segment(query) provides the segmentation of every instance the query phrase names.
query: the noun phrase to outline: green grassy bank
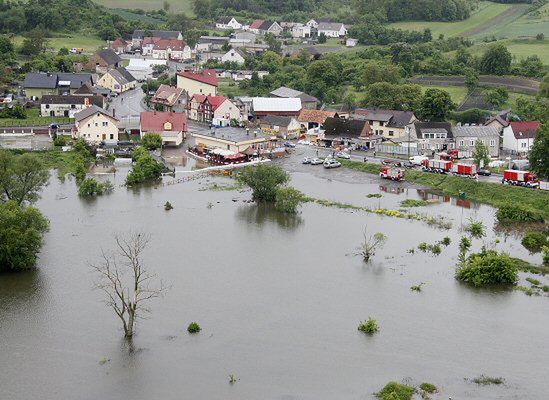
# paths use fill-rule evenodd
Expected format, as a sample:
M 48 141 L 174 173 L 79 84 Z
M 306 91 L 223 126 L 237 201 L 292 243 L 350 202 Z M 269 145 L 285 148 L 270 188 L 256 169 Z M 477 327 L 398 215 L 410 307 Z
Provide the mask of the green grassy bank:
M 488 204 L 498 208 L 509 205 L 516 205 L 525 210 L 543 217 L 546 221 L 549 220 L 549 193 L 544 191 L 512 186 L 503 185 L 499 183 L 481 182 L 464 178 L 438 174 L 426 173 L 420 171 L 410 170 L 406 170 L 406 180 L 408 181 L 439 190 L 445 194 L 453 196 L 459 196 L 460 192 L 465 192 L 466 198 L 481 203 Z M 344 167 L 363 172 L 377 174 L 381 166 L 373 164 L 347 160 L 339 160 Z

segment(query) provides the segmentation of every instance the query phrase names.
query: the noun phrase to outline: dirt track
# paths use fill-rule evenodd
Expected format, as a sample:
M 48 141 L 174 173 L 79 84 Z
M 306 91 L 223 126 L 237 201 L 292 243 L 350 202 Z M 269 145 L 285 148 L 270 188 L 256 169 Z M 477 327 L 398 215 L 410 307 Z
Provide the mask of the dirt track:
M 539 90 L 540 82 L 536 80 L 532 79 L 513 77 L 504 77 L 488 75 L 481 75 L 479 78 L 479 85 L 487 87 L 503 87 L 512 92 L 536 95 Z M 464 77 L 458 76 L 426 76 L 415 76 L 410 79 L 410 82 L 424 85 L 443 86 L 465 86 L 465 82 Z
M 521 16 L 524 12 L 524 8 L 522 4 L 516 4 L 511 7 L 505 11 L 486 21 L 480 25 L 463 33 L 462 36 L 467 37 L 475 36 L 481 34 L 486 31 L 508 19 L 515 19 Z

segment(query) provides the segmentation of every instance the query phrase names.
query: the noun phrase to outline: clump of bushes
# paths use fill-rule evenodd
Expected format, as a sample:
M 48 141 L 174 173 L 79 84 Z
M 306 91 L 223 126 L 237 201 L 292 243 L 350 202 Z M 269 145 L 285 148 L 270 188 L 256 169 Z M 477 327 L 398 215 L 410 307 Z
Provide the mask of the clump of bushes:
M 420 292 L 422 291 L 422 287 L 425 283 L 421 282 L 423 283 L 419 283 L 421 284 L 411 286 L 410 289 L 413 291 Z
M 164 169 L 163 165 L 153 159 L 151 155 L 146 151 L 134 151 L 135 155 L 133 153 L 131 158 L 136 157 L 135 163 L 132 169 L 126 178 L 126 185 L 130 186 L 148 181 L 152 181 L 160 179 L 162 172 Z
M 238 173 L 237 178 L 239 182 L 248 186 L 252 189 L 252 197 L 255 201 L 262 202 L 260 201 L 272 203 L 276 201 L 276 197 L 279 187 L 287 183 L 290 179 L 289 174 L 280 167 L 280 166 L 269 163 L 255 166 L 247 167 Z
M 470 249 L 471 245 L 471 240 L 467 237 L 463 236 L 460 240 L 459 247 L 460 250 L 459 255 L 459 260 L 463 262 L 465 260 L 467 252 Z
M 477 377 L 472 379 L 472 382 L 479 385 L 500 385 L 504 383 L 504 379 L 501 377 L 492 377 L 484 375 L 481 375 Z
M 191 322 L 188 327 L 187 329 L 188 333 L 195 334 L 193 333 L 198 333 L 202 330 L 201 329 L 200 325 L 196 322 Z
M 438 391 L 437 387 L 433 384 L 424 382 L 420 384 L 419 388 L 425 392 L 430 393 L 430 394 L 435 393 Z
M 97 196 L 101 195 L 105 193 L 109 193 L 113 190 L 113 186 L 111 182 L 107 181 L 104 183 L 99 182 L 94 178 L 86 178 L 80 183 L 79 190 L 79 195 L 83 197 L 88 197 Z
M 544 223 L 544 218 L 540 213 L 528 210 L 525 209 L 518 205 L 512 204 L 502 205 L 497 211 L 496 216 L 500 223 L 525 222 L 539 222 Z
M 527 233 L 523 238 L 521 244 L 532 253 L 537 253 L 541 252 L 544 246 L 549 246 L 549 242 L 546 233 L 533 231 Z
M 53 141 L 53 145 L 58 147 L 67 146 L 71 139 L 69 136 L 63 135 L 58 135 Z
M 442 241 L 440 243 L 445 246 L 449 246 L 451 243 L 451 239 L 448 237 L 444 237 Z
M 425 200 L 407 199 L 404 200 L 400 202 L 400 204 L 401 207 L 418 207 L 425 206 L 429 205 L 429 202 Z
M 369 198 L 381 198 L 382 196 L 381 194 L 377 193 L 373 194 L 367 194 L 366 197 Z
M 474 238 L 480 238 L 484 236 L 485 234 L 485 229 L 484 224 L 480 221 L 475 221 L 471 219 L 469 223 L 465 228 L 465 230 L 471 234 Z
M 296 189 L 291 187 L 284 187 L 278 189 L 276 193 L 275 208 L 282 212 L 296 214 L 298 208 L 303 201 L 304 197 L 303 193 Z
M 418 249 L 424 252 L 428 251 L 435 255 L 437 255 L 441 254 L 442 250 L 441 244 L 442 245 L 447 246 L 451 243 L 451 239 L 449 237 L 445 237 L 442 241 L 439 241 L 434 244 L 429 244 L 425 242 L 421 242 L 418 246 Z
M 172 204 L 168 201 L 167 201 L 164 206 L 164 209 L 167 211 L 174 209 L 173 208 Z
M 358 326 L 358 330 L 366 334 L 373 335 L 373 334 L 378 332 L 379 331 L 379 327 L 376 320 L 370 317 L 369 317 L 367 321 L 360 322 Z
M 382 390 L 375 394 L 378 399 L 383 400 L 411 400 L 413 395 L 416 391 L 415 387 L 410 386 L 393 381 L 387 383 Z
M 511 286 L 516 284 L 518 280 L 518 268 L 511 258 L 506 253 L 499 253 L 493 250 L 487 250 L 484 246 L 481 252 L 471 254 L 465 261 L 460 264 L 456 270 L 455 278 L 459 280 L 477 287 L 492 285 L 507 285 Z
M 152 133 L 148 133 L 143 136 L 141 143 L 142 146 L 148 150 L 154 150 L 160 148 L 162 145 L 162 138 L 160 134 Z

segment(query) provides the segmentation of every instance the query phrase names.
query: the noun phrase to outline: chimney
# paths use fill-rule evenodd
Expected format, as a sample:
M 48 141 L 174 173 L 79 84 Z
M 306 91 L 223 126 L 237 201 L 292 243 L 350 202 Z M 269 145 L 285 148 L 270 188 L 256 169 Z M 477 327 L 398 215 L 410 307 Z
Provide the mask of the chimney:
M 112 111 L 112 114 L 113 118 L 116 118 L 115 113 L 115 109 L 113 107 Z

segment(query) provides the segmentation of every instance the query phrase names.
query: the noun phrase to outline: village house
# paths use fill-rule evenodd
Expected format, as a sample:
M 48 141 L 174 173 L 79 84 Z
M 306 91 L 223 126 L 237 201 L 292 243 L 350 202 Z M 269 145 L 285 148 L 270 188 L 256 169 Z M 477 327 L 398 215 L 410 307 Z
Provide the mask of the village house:
M 213 129 L 209 132 L 194 132 L 190 134 L 194 139 L 197 146 L 206 150 L 211 150 L 218 149 L 227 150 L 234 153 L 255 153 L 259 154 L 272 151 L 278 147 L 278 140 L 276 136 L 264 135 L 260 134 L 256 131 L 252 132 L 246 129 L 229 127 Z
M 319 23 L 323 22 L 324 23 L 332 22 L 331 19 L 321 18 L 320 19 L 316 18 L 315 19 L 311 19 L 305 24 L 308 26 L 314 29 L 317 29 L 318 27 Z
M 367 120 L 371 127 L 374 134 L 381 135 L 388 139 L 394 139 L 404 137 L 406 133 L 405 127 L 417 120 L 417 119 L 412 111 L 387 110 L 381 109 L 356 109 L 353 116 L 354 118 Z
M 116 38 L 110 45 L 110 48 L 117 54 L 123 54 L 131 50 L 131 44 L 120 38 Z
M 140 48 L 143 41 L 145 37 L 145 32 L 150 33 L 150 36 L 165 39 L 172 39 L 183 40 L 183 36 L 182 36 L 181 32 L 175 31 L 153 30 L 149 31 L 141 30 L 134 30 L 132 37 L 132 46 L 136 48 Z
M 503 149 L 513 154 L 528 154 L 535 140 L 537 131 L 540 125 L 540 121 L 523 121 L 521 122 L 511 122 L 508 126 L 503 129 Z
M 242 28 L 242 24 L 241 24 L 233 17 L 220 17 L 216 22 L 216 28 L 226 30 L 230 29 L 237 30 Z
M 487 126 L 493 126 L 497 128 L 501 135 L 503 133 L 503 129 L 510 125 L 509 119 L 511 111 L 512 110 L 508 109 L 503 111 L 502 111 L 495 115 L 491 117 L 486 121 L 484 125 Z
M 42 117 L 55 117 L 53 116 L 74 118 L 75 114 L 92 105 L 102 108 L 104 107 L 104 97 L 99 95 L 88 96 L 72 95 L 43 95 L 40 102 L 40 113 Z
M 207 69 L 199 71 L 186 71 L 177 73 L 177 87 L 184 89 L 189 96 L 196 94 L 201 94 L 211 96 L 216 96 L 217 92 L 218 84 L 215 70 L 211 69 Z
M 208 61 L 217 61 L 221 62 L 221 60 L 225 53 L 212 51 L 213 52 L 205 51 L 200 53 L 199 53 L 197 57 L 198 63 L 199 65 L 203 65 L 208 63 Z
M 260 122 L 264 118 L 269 115 L 284 116 L 297 117 L 302 109 L 300 98 L 277 98 L 255 97 L 252 100 L 252 104 L 251 111 L 255 120 Z
M 310 134 L 318 135 L 319 132 L 324 130 L 324 124 L 327 118 L 339 118 L 338 112 L 332 111 L 326 111 L 307 109 L 303 108 L 301 111 L 297 119 L 300 123 L 302 129 Z
M 236 70 L 234 71 L 225 71 L 226 77 L 227 77 L 235 81 L 249 80 L 252 79 L 253 73 L 256 72 L 258 77 L 258 78 L 262 79 L 264 76 L 269 75 L 269 71 L 263 71 L 241 70 Z
M 324 34 L 327 37 L 339 38 L 347 35 L 347 29 L 343 23 L 323 22 L 319 22 L 316 28 L 318 35 Z
M 233 62 L 237 64 L 241 65 L 245 63 L 246 53 L 239 49 L 231 49 L 221 57 L 221 62 Z
M 337 146 L 342 146 L 346 147 L 351 146 L 357 146 L 367 148 L 373 148 L 377 143 L 381 142 L 382 138 L 380 135 L 372 135 L 370 126 L 365 120 L 349 119 L 345 119 L 334 117 L 325 118 L 324 125 L 324 132 L 320 133 L 318 137 L 321 140 L 328 146 L 336 147 Z
M 173 87 L 165 84 L 161 84 L 154 95 L 150 100 L 150 104 L 158 111 L 185 112 L 187 103 L 184 91 L 182 88 Z
M 454 148 L 462 150 L 474 151 L 476 142 L 481 141 L 487 148 L 491 157 L 499 157 L 500 141 L 500 136 L 498 128 L 495 126 L 463 125 L 452 126 L 452 131 L 455 143 Z
M 73 95 L 84 96 L 94 96 L 96 95 L 101 96 L 105 98 L 110 94 L 110 90 L 99 86 L 91 86 L 91 84 L 87 83 L 85 83 L 73 93 Z
M 50 94 L 72 94 L 84 84 L 88 83 L 93 86 L 96 82 L 96 76 L 88 73 L 53 73 L 33 72 L 25 74 L 23 85 L 27 99 L 40 99 L 43 95 Z
M 293 38 L 307 38 L 312 36 L 312 31 L 310 26 L 302 24 L 295 24 L 291 29 L 291 34 Z
M 157 65 L 167 65 L 167 60 L 152 59 L 136 58 L 131 58 L 127 67 L 126 68 L 127 71 L 132 74 L 136 80 L 140 81 L 144 81 L 148 79 L 153 79 L 153 67 Z
M 173 112 L 169 111 L 165 112 L 155 111 L 150 112 L 142 112 L 140 115 L 140 135 L 142 139 L 145 134 L 152 133 L 159 134 L 162 138 L 162 142 L 163 146 L 179 146 L 186 137 L 186 134 L 188 129 L 187 118 L 184 113 Z
M 88 142 L 96 144 L 102 142 L 116 143 L 118 140 L 118 135 L 119 131 L 118 126 L 118 120 L 103 109 L 93 105 L 75 114 L 75 126 L 73 130 L 73 138 L 77 139 L 81 138 Z
M 150 56 L 154 59 L 167 60 L 173 60 L 178 61 L 192 59 L 192 53 L 191 49 L 183 40 L 173 39 L 166 39 L 155 37 L 145 37 L 142 44 L 142 54 L 145 56 Z
M 279 36 L 283 32 L 283 28 L 275 21 L 271 21 L 258 19 L 251 24 L 249 30 L 258 34 L 264 35 L 270 33 L 275 36 Z
M 120 67 L 115 69 L 111 70 L 101 77 L 98 82 L 99 85 L 117 93 L 122 93 L 132 89 L 136 87 L 137 82 L 133 75 L 129 72 L 123 67 Z
M 301 104 L 304 109 L 316 109 L 318 103 L 318 99 L 303 92 L 295 90 L 290 88 L 284 87 L 280 87 L 272 91 L 269 94 L 270 97 L 283 98 L 298 98 L 301 100 Z
M 239 107 L 226 97 L 220 96 L 207 96 L 198 94 L 194 94 L 189 100 L 187 107 L 187 114 L 190 119 L 200 122 L 209 123 L 215 126 L 229 126 L 232 119 L 241 122 L 241 116 Z
M 195 49 L 198 53 L 203 52 L 211 52 L 217 50 L 222 50 L 223 46 L 229 43 L 230 37 L 204 36 L 200 36 L 196 45 Z
M 122 64 L 122 60 L 118 54 L 114 50 L 110 48 L 106 48 L 98 51 L 91 56 L 88 63 L 85 64 L 85 70 L 93 71 L 99 74 L 104 74 L 110 70 L 120 67 Z
M 299 137 L 301 125 L 296 118 L 287 116 L 281 116 L 269 115 L 261 120 L 260 126 L 263 134 L 271 135 L 275 135 L 280 138 L 287 139 L 295 139 Z
M 445 122 L 422 122 L 416 121 L 406 127 L 404 137 L 409 138 L 409 142 L 417 140 L 417 150 L 419 154 L 432 155 L 439 152 L 454 148 L 455 145 L 451 123 Z

